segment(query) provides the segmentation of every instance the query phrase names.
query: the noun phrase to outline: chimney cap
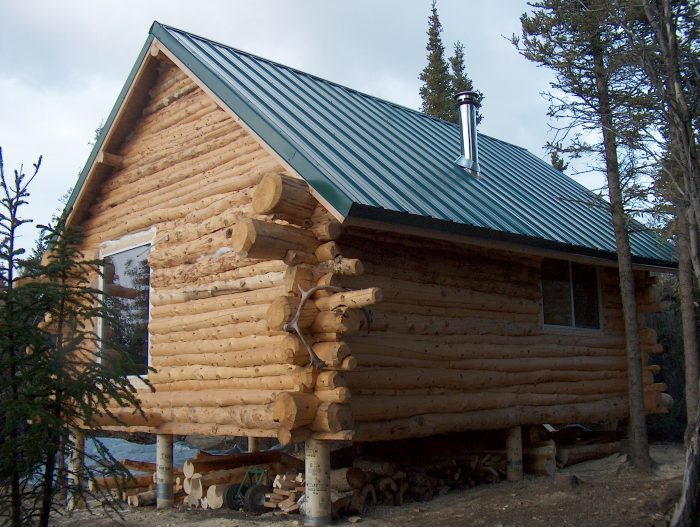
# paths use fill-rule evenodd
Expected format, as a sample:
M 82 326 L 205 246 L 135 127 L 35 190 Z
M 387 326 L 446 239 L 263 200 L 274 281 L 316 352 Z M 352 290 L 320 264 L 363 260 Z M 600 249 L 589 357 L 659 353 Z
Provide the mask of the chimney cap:
M 464 103 L 469 103 L 478 106 L 480 105 L 481 99 L 479 92 L 473 91 L 461 91 L 454 96 L 458 106 Z

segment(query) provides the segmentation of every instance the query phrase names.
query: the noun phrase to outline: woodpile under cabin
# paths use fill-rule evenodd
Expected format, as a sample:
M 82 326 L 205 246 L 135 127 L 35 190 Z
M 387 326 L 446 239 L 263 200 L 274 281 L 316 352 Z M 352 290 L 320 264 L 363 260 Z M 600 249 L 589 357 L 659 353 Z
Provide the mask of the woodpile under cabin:
M 627 367 L 614 239 L 607 208 L 588 190 L 520 147 L 475 132 L 473 96 L 461 94 L 461 127 L 156 22 L 69 200 L 70 222 L 84 227 L 84 252 L 107 260 L 102 284 L 129 321 L 118 337 L 137 363 L 133 382 L 146 375 L 155 391 L 142 387 L 140 397 L 146 418 L 128 408 L 114 408 L 121 421 L 100 420 L 103 429 L 158 434 L 163 482 L 169 477 L 168 449 L 173 433 L 277 438 L 281 443 L 307 442 L 306 484 L 314 496 L 309 521 L 320 526 L 328 517 L 328 445 L 330 441 L 375 442 L 481 430 L 510 430 L 511 445 L 526 425 L 613 422 L 627 418 Z M 639 314 L 657 310 L 651 273 L 675 268 L 673 248 L 642 229 L 634 229 L 632 240 Z M 646 412 L 666 412 L 670 403 L 665 384 L 655 382 L 658 366 L 645 365 Z M 654 331 L 641 324 L 644 356 L 662 352 Z

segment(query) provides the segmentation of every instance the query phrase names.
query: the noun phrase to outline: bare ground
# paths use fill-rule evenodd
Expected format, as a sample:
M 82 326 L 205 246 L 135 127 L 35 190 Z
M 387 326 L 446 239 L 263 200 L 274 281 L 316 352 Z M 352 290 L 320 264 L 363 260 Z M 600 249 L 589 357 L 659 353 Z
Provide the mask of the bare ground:
M 448 527 L 458 525 L 501 527 L 569 526 L 616 527 L 665 526 L 680 488 L 684 464 L 684 450 L 681 444 L 652 445 L 652 456 L 658 465 L 652 476 L 640 476 L 628 471 L 621 456 L 613 456 L 600 460 L 583 463 L 560 470 L 554 478 L 529 476 L 517 483 L 504 482 L 453 492 L 425 503 L 409 503 L 401 507 L 374 507 L 361 520 L 362 524 L 371 527 L 400 525 L 404 527 Z M 281 516 L 270 513 L 258 516 L 232 511 L 183 510 L 157 511 L 153 506 L 141 509 L 124 510 L 123 525 L 131 527 L 287 527 L 303 525 L 303 518 L 296 516 Z M 104 527 L 118 524 L 119 520 L 80 511 L 69 517 L 58 518 L 54 523 L 57 527 Z M 347 525 L 349 520 L 343 520 L 339 525 Z

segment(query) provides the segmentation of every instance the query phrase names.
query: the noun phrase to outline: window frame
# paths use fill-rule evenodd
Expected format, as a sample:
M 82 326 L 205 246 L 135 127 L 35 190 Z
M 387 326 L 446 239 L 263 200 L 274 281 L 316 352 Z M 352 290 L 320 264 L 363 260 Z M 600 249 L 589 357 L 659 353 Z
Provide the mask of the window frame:
M 148 253 L 152 252 L 156 237 L 156 228 L 152 226 L 149 230 L 128 234 L 116 239 L 103 242 L 99 245 L 98 258 L 103 259 L 118 253 L 144 246 L 148 246 Z M 148 387 L 142 380 L 148 378 L 148 370 L 145 374 L 139 375 L 130 375 L 127 377 L 134 386 L 139 389 Z M 101 351 L 102 343 L 102 337 L 104 328 L 102 319 L 98 318 L 96 324 L 96 332 L 100 339 L 100 353 L 97 354 L 97 361 L 101 363 L 102 357 Z M 152 308 L 151 299 L 151 295 L 152 289 L 150 283 L 152 271 L 149 265 L 149 288 L 148 321 L 150 326 Z M 151 368 L 151 351 L 150 330 L 147 333 L 147 368 Z M 98 289 L 103 292 L 105 285 L 103 275 L 99 275 L 98 280 Z M 100 294 L 100 302 L 104 301 L 104 296 Z
M 600 266 L 588 263 L 569 260 L 563 260 L 559 258 L 546 258 L 546 259 L 563 261 L 567 263 L 568 267 L 569 299 L 572 316 L 572 323 L 575 324 L 575 309 L 572 264 L 585 265 L 591 267 L 595 270 L 596 283 L 598 323 L 599 323 L 599 328 L 589 328 L 577 327 L 574 325 L 566 325 L 548 324 L 544 322 L 544 277 L 540 273 L 540 322 L 542 330 L 551 333 L 583 333 L 599 335 L 604 333 L 605 318 L 603 312 L 603 301 L 602 278 Z M 539 267 L 541 272 L 542 266 Z

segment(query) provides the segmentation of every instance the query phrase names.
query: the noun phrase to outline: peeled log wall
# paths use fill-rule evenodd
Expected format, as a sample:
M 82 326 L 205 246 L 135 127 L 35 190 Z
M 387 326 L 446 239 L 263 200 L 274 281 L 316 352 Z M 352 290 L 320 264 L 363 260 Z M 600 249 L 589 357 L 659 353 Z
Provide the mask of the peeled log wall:
M 361 331 L 344 339 L 358 366 L 342 375 L 352 395 L 350 403 L 355 423 L 354 440 L 381 440 L 473 429 L 495 429 L 524 424 L 590 422 L 621 418 L 627 416 L 625 348 L 616 268 L 600 268 L 603 321 L 602 331 L 548 330 L 541 323 L 540 259 L 481 248 L 459 246 L 356 229 L 344 233 L 337 243 L 344 256 L 361 258 L 365 274 L 355 277 L 339 277 L 335 282 L 353 289 L 379 285 L 383 292 L 383 302 L 371 308 L 369 329 L 363 319 Z M 648 412 L 662 411 L 660 397 L 666 385 L 653 383 L 654 367 L 646 367 L 646 400 Z M 646 272 L 637 274 L 640 313 L 656 308 L 650 297 L 651 280 Z M 643 327 L 642 338 L 645 354 L 661 351 L 653 331 Z
M 299 287 L 311 288 L 329 272 L 350 273 L 362 272 L 358 262 L 336 259 L 329 241 L 340 233 L 339 224 L 313 199 L 305 182 L 288 177 L 283 167 L 182 72 L 167 62 L 162 62 L 146 108 L 119 150 L 106 156 L 115 170 L 102 184 L 87 217 L 81 222 L 85 230 L 84 249 L 89 255 L 97 252 L 100 243 L 155 227 L 155 241 L 149 256 L 151 276 L 150 366 L 157 370 L 147 375 L 156 393 L 144 390 L 139 393 L 146 419 L 115 407 L 122 421 L 119 425 L 105 415 L 95 420 L 108 428 L 169 433 L 225 434 L 255 436 L 278 436 L 284 441 L 303 439 L 311 434 L 331 436 L 352 427 L 346 392 L 334 382 L 333 371 L 315 374 L 309 366 L 309 354 L 298 337 L 281 328 L 298 303 Z M 310 301 L 308 326 L 317 322 L 329 332 L 343 329 L 329 310 L 336 307 L 328 303 L 318 308 Z M 323 350 L 330 366 L 344 367 L 336 350 Z M 297 406 L 307 404 L 303 413 Z

